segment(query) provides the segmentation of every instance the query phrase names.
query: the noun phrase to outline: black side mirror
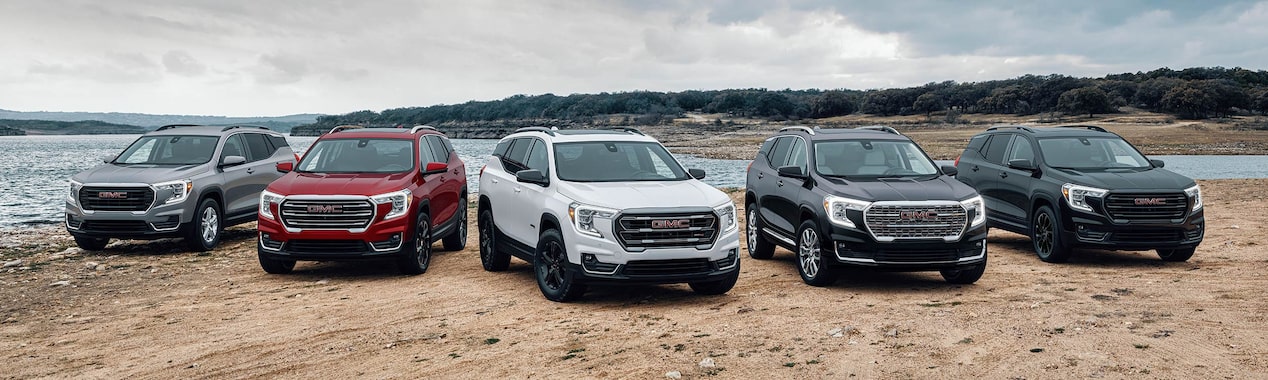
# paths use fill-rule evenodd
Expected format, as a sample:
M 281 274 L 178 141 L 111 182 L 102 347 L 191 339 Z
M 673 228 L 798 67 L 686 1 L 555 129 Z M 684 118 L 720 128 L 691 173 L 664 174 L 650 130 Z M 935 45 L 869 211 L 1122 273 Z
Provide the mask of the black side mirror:
M 705 170 L 701 169 L 693 168 L 688 169 L 688 174 L 693 178 L 700 180 L 704 179 L 706 176 Z
M 1016 169 L 1024 170 L 1028 170 L 1032 171 L 1036 169 L 1036 165 L 1032 160 L 1028 159 L 1014 159 L 1008 161 L 1008 167 Z
M 944 175 L 955 177 L 958 173 L 958 169 L 956 166 L 950 165 L 943 165 L 940 167 Z
M 544 173 L 539 170 L 533 169 L 525 169 L 527 170 L 522 170 L 516 173 L 516 178 L 518 182 L 530 183 L 539 185 L 543 187 L 548 185 L 548 179 Z
M 221 166 L 224 167 L 233 166 L 242 164 L 246 162 L 246 158 L 242 156 L 225 156 L 221 161 Z
M 1165 162 L 1161 160 L 1157 159 L 1150 159 L 1149 161 L 1153 167 L 1157 168 L 1161 168 L 1165 167 Z
M 783 166 L 778 168 L 777 171 L 780 176 L 796 178 L 805 178 L 806 174 L 802 170 L 800 167 L 796 166 L 788 165 L 790 166 Z

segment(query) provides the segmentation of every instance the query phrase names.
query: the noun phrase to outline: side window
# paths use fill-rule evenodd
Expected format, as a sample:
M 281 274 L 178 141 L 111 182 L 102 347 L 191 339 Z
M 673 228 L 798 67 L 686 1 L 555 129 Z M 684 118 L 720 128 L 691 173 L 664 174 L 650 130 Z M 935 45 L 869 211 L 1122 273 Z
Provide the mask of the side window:
M 784 166 L 787 160 L 791 144 L 792 137 L 779 137 L 775 142 L 770 153 L 767 157 L 772 167 L 777 169 L 779 167 Z
M 794 141 L 791 148 L 791 152 L 786 165 L 796 166 L 800 168 L 803 173 L 807 173 L 808 169 L 807 153 L 805 141 L 800 138 L 790 138 Z
M 271 156 L 274 151 L 270 146 L 265 135 L 257 133 L 244 133 L 239 135 L 245 139 L 250 156 L 247 160 L 252 161 L 257 161 L 265 159 Z
M 276 135 L 267 135 L 268 138 L 273 148 L 274 153 L 278 149 L 285 147 L 289 147 L 288 142 L 284 136 Z
M 998 134 L 992 136 L 986 145 L 984 155 L 987 162 L 995 164 L 1000 164 L 1003 162 L 1003 158 L 1009 144 L 1009 139 L 1013 136 L 1010 134 Z
M 228 137 L 225 142 L 221 156 L 221 162 L 225 157 L 232 156 L 239 156 L 246 157 L 246 151 L 244 148 L 240 135 L 235 134 Z
M 509 140 L 504 140 L 500 142 L 496 145 L 495 149 L 492 155 L 499 157 L 505 157 L 509 150 L 510 146 L 514 139 L 507 139 Z
M 428 142 L 426 136 L 423 137 L 418 140 L 419 160 L 419 165 L 424 166 L 430 162 L 434 162 L 435 152 L 434 154 L 433 149 Z
M 525 169 L 524 163 L 527 158 L 528 151 L 534 140 L 530 138 L 517 138 L 511 145 L 507 154 L 501 158 L 504 166 L 509 172 L 513 174 Z
M 1016 159 L 1023 159 L 1034 160 L 1035 156 L 1033 148 L 1029 141 L 1025 138 L 1019 136 L 1012 139 L 1012 148 L 1008 156 L 1009 161 Z
M 531 150 L 528 154 L 525 164 L 526 169 L 531 169 L 538 170 L 544 173 L 549 173 L 548 155 L 546 143 L 534 139 Z
M 443 144 L 438 136 L 426 136 L 426 140 L 430 146 L 433 155 L 430 162 L 443 162 L 447 163 L 450 153 Z

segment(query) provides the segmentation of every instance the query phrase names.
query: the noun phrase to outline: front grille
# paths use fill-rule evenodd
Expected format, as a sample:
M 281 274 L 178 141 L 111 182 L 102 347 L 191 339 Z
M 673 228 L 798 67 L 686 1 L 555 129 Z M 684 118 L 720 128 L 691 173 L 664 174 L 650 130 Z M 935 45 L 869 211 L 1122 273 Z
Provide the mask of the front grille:
M 82 187 L 79 192 L 79 203 L 84 210 L 99 211 L 147 211 L 154 202 L 154 191 L 148 187 L 93 187 Z
M 698 259 L 658 260 L 651 260 L 631 261 L 626 264 L 623 270 L 623 274 L 630 276 L 680 275 L 707 273 L 711 271 L 710 261 L 704 258 Z
M 958 204 L 932 205 L 898 205 L 876 204 L 866 210 L 863 221 L 874 238 L 879 240 L 914 239 L 938 239 L 959 237 L 963 232 L 968 221 L 968 212 Z
M 1109 216 L 1114 219 L 1141 220 L 1177 219 L 1183 217 L 1188 208 L 1188 198 L 1182 193 L 1153 193 L 1123 194 L 1111 193 L 1105 199 L 1105 209 Z
M 905 262 L 909 263 L 930 262 L 939 262 L 956 261 L 959 257 L 959 251 L 955 250 L 930 250 L 928 251 L 881 251 L 876 253 L 874 260 L 884 262 Z
M 305 254 L 355 254 L 368 252 L 367 246 L 364 242 L 357 240 L 320 240 L 298 239 L 292 239 L 284 243 L 286 252 Z
M 717 233 L 717 217 L 711 212 L 693 213 L 625 214 L 619 217 L 616 229 L 618 239 L 628 249 L 711 245 L 716 237 Z
M 80 230 L 95 232 L 118 233 L 128 233 L 151 232 L 152 230 L 146 222 L 138 220 L 85 220 L 80 226 Z
M 366 200 L 288 200 L 283 201 L 280 207 L 281 221 L 287 228 L 314 229 L 362 229 L 367 228 L 374 216 L 374 205 Z
M 1134 229 L 1115 232 L 1111 233 L 1111 239 L 1118 242 L 1150 243 L 1153 242 L 1176 242 L 1184 239 L 1183 231 L 1179 229 Z

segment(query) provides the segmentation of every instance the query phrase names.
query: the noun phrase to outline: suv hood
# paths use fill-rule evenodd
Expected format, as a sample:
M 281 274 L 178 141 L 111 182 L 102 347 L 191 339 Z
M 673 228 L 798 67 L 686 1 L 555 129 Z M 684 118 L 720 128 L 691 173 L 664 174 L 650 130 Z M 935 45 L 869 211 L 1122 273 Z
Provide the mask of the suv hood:
M 1182 190 L 1197 184 L 1194 180 L 1185 176 L 1160 168 L 1155 168 L 1146 170 L 1133 169 L 1129 170 L 1099 170 L 1091 171 L 1087 170 L 1053 169 L 1051 173 L 1056 178 L 1076 184 L 1110 190 Z
M 685 180 L 683 181 L 628 182 L 594 182 L 588 183 L 562 182 L 558 190 L 562 195 L 582 203 L 614 209 L 680 207 L 713 207 L 730 201 L 729 197 L 720 190 L 697 180 Z
M 851 181 L 847 183 L 841 179 L 833 178 L 826 178 L 820 181 L 823 187 L 835 195 L 866 201 L 961 201 L 977 195 L 974 189 L 951 177 L 941 175 L 935 178 L 924 180 L 901 180 L 897 179 L 866 181 Z
M 372 196 L 401 190 L 409 186 L 409 179 L 413 172 L 409 171 L 401 173 L 305 173 L 292 172 L 287 174 L 270 184 L 266 190 L 285 196 L 294 195 L 339 195 Z
M 176 166 L 168 165 L 131 165 L 103 164 L 72 176 L 71 179 L 85 184 L 94 183 L 138 183 L 151 184 L 184 179 L 205 171 L 204 167 L 209 164 L 201 164 Z

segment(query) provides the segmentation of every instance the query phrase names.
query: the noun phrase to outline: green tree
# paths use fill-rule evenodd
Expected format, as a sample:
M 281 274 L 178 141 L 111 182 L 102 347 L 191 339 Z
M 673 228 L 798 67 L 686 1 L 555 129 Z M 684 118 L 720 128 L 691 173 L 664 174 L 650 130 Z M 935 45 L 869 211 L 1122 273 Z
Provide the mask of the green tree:
M 1066 91 L 1060 95 L 1057 108 L 1068 114 L 1087 114 L 1091 117 L 1098 113 L 1108 113 L 1114 111 L 1109 97 L 1106 92 L 1096 87 L 1083 87 Z
M 837 91 L 827 91 L 813 98 L 810 102 L 810 116 L 816 118 L 824 118 L 838 116 L 848 115 L 857 111 L 857 106 L 847 93 L 841 91 Z
M 1164 95 L 1160 102 L 1163 110 L 1175 113 L 1185 118 L 1195 119 L 1204 118 L 1217 109 L 1218 104 L 1213 94 L 1209 93 L 1201 86 L 1191 83 L 1185 83 L 1173 88 Z
M 929 121 L 933 112 L 943 111 L 946 107 L 942 96 L 932 92 L 928 92 L 917 97 L 915 101 L 913 102 L 912 107 L 915 112 L 924 113 Z

